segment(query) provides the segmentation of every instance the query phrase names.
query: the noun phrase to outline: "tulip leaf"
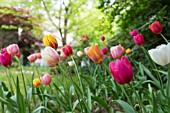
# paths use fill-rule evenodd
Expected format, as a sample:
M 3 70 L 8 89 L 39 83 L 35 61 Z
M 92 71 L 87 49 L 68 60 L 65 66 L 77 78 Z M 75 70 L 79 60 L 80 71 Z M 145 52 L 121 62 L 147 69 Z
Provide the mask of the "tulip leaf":
M 132 108 L 127 102 L 120 100 L 115 101 L 124 109 L 125 113 L 136 113 L 134 109 L 133 110 L 133 106 Z
M 40 110 L 44 109 L 50 113 L 53 113 L 51 110 L 46 107 L 42 106 L 39 106 L 39 107 L 32 112 L 32 113 L 36 113 Z
M 103 101 L 105 100 L 99 97 L 93 96 L 92 95 L 92 100 L 93 100 L 97 102 L 107 110 L 108 110 L 108 106 L 106 102 L 107 101 Z

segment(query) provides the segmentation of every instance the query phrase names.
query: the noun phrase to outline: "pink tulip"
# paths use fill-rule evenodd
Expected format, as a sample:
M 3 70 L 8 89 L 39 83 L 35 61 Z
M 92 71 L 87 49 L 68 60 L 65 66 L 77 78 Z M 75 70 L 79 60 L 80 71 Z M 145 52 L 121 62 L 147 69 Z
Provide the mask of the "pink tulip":
M 102 51 L 104 55 L 107 54 L 108 51 L 107 48 L 102 48 Z
M 29 61 L 30 62 L 34 62 L 37 58 L 36 54 L 32 54 L 27 57 L 27 58 Z
M 10 54 L 7 52 L 0 54 L 0 62 L 4 67 L 8 67 L 11 66 L 12 62 L 12 58 L 11 54 Z
M 58 62 L 59 64 L 60 59 L 58 54 L 52 47 L 48 46 L 47 45 L 43 51 L 41 51 L 41 53 L 42 59 L 46 61 L 46 62 L 49 67 L 54 67 Z
M 136 30 L 134 30 L 129 33 L 131 37 L 133 37 L 137 35 L 138 34 L 138 30 L 134 29 Z
M 132 66 L 129 61 L 128 58 L 127 58 L 123 56 L 121 60 L 117 59 L 119 60 L 116 60 L 116 62 L 111 62 L 109 65 L 110 71 L 115 81 L 119 83 L 120 84 L 127 84 L 131 82 L 133 78 L 134 74 L 132 67 Z
M 6 52 L 7 52 L 6 48 L 2 48 L 1 51 L 2 54 Z
M 144 38 L 142 34 L 137 34 L 137 35 L 133 37 L 133 39 L 135 43 L 135 44 L 140 46 L 144 44 Z
M 113 58 L 114 59 L 118 59 L 122 57 L 125 51 L 124 47 L 122 47 L 119 43 L 119 45 L 111 47 L 110 50 L 111 55 Z
M 44 85 L 50 85 L 51 81 L 52 83 L 52 78 L 50 74 L 46 74 L 42 77 L 40 77 L 41 81 Z
M 101 36 L 100 38 L 103 42 L 105 40 L 105 36 Z
M 19 48 L 17 44 L 12 44 L 10 45 L 6 48 L 8 53 L 12 55 L 13 56 L 17 56 L 20 52 Z

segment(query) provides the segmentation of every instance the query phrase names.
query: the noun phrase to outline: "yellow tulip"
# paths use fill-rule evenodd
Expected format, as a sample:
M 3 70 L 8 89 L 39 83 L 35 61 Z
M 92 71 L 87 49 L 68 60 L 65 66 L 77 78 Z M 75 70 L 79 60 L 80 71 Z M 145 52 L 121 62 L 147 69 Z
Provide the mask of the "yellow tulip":
M 51 34 L 48 35 L 47 35 L 43 38 L 43 42 L 45 46 L 49 46 L 55 49 L 59 48 L 58 47 L 58 43 L 55 37 Z
M 33 80 L 33 85 L 37 88 L 39 88 L 41 84 L 40 80 L 41 79 L 37 78 Z

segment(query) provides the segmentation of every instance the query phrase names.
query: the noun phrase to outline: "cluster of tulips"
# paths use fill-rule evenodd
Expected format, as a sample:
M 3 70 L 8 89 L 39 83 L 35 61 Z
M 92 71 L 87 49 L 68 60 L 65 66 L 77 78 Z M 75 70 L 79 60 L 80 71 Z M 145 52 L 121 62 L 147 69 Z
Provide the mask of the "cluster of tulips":
M 121 85 L 130 84 L 134 77 L 134 70 L 131 63 L 125 53 L 128 54 L 132 53 L 132 50 L 129 48 L 125 50 L 125 48 L 120 44 L 110 48 L 110 59 L 112 60 L 107 67 L 109 71 L 113 77 L 114 81 Z M 43 59 L 50 68 L 53 68 L 58 65 L 64 60 L 70 57 L 72 58 L 72 61 L 67 63 L 71 66 L 71 65 L 75 65 L 75 62 L 72 56 L 75 53 L 70 45 L 64 45 L 64 47 L 62 47 L 62 52 L 56 49 L 58 49 L 58 43 L 56 39 L 52 34 L 45 36 L 43 39 L 44 44 L 46 47 L 39 53 L 34 53 L 27 57 L 30 62 L 35 62 L 37 58 L 38 59 Z M 144 37 L 143 35 L 138 33 L 138 30 L 134 30 L 129 33 L 130 35 L 133 39 L 135 44 L 139 46 L 143 49 L 145 53 L 147 53 L 149 58 L 151 58 L 151 62 L 163 66 L 170 64 L 170 44 L 166 38 L 161 34 L 162 30 L 162 27 L 160 23 L 156 21 L 149 25 L 150 30 L 155 34 L 159 34 L 164 38 L 167 43 L 168 44 L 163 44 L 155 48 L 148 51 L 143 47 L 144 43 Z M 108 54 L 108 49 L 105 47 L 101 49 L 98 45 L 92 45 L 92 46 L 84 48 L 84 52 L 81 51 L 77 51 L 77 56 L 82 57 L 84 54 L 94 62 L 99 65 L 102 64 L 107 57 L 104 57 Z M 13 44 L 8 46 L 8 47 L 1 50 L 0 59 L 1 64 L 5 67 L 9 67 L 11 65 L 12 61 L 12 56 L 16 56 L 19 58 L 21 55 L 19 48 L 17 44 Z M 52 82 L 52 77 L 49 73 L 45 73 L 42 77 L 36 78 L 33 80 L 33 84 L 36 88 L 40 88 L 41 84 L 47 85 L 50 85 Z M 170 83 L 170 79 L 167 79 L 167 84 L 168 84 L 166 88 L 167 90 L 167 96 L 169 99 L 170 95 Z M 100 36 L 101 41 L 105 41 L 105 36 Z M 144 112 L 146 110 L 143 106 L 141 102 L 140 104 L 140 105 Z M 77 72 L 80 83 L 80 86 L 82 86 L 79 74 Z M 83 36 L 88 40 L 89 36 Z

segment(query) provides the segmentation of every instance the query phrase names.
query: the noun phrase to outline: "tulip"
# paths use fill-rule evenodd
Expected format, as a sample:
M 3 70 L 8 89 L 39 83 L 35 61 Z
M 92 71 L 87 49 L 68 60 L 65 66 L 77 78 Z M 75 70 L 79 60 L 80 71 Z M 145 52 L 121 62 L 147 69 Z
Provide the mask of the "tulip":
M 51 81 L 52 83 L 52 78 L 50 74 L 46 74 L 42 77 L 40 77 L 42 84 L 46 85 L 50 85 Z
M 104 59 L 104 55 L 98 45 L 93 45 L 95 46 L 91 46 L 87 52 L 87 54 L 90 59 L 98 64 L 101 64 Z
M 82 51 L 78 51 L 77 54 L 78 57 L 82 57 L 84 55 Z
M 75 62 L 73 61 L 69 61 L 68 64 L 70 67 L 74 66 L 75 64 Z
M 122 45 L 120 43 L 119 45 L 111 47 L 110 50 L 111 55 L 113 58 L 114 59 L 118 59 L 122 57 L 125 51 L 124 47 L 120 46 Z
M 111 53 L 109 55 L 111 59 L 114 59 Z
M 47 35 L 43 38 L 43 42 L 45 46 L 49 46 L 55 49 L 59 48 L 58 47 L 58 43 L 55 37 L 51 34 L 48 35 Z
M 138 34 L 138 30 L 134 29 L 136 30 L 134 30 L 129 33 L 131 37 L 133 37 L 137 35 Z
M 67 56 L 69 56 L 73 54 L 74 54 L 74 53 L 71 46 L 69 45 L 65 45 L 62 49 L 63 53 Z
M 18 58 L 22 57 L 21 56 L 21 52 L 19 51 L 17 55 Z
M 137 35 L 133 37 L 133 39 L 135 43 L 135 44 L 140 46 L 144 44 L 144 38 L 142 34 L 137 34 Z
M 126 49 L 125 53 L 127 54 L 131 54 L 132 52 L 133 51 L 129 48 L 127 49 Z
M 107 54 L 108 51 L 107 48 L 102 48 L 102 51 L 104 55 Z
M 33 85 L 37 88 L 39 88 L 41 84 L 40 80 L 41 79 L 37 78 L 33 80 Z
M 157 21 L 154 22 L 150 25 L 149 26 L 150 30 L 155 34 L 158 34 L 162 32 L 162 28 L 161 24 Z
M 86 47 L 85 49 L 84 47 L 84 52 L 87 56 L 87 51 L 88 51 L 90 47 Z
M 61 60 L 66 60 L 68 57 L 66 55 L 62 55 L 64 56 L 61 56 Z
M 57 52 L 60 56 L 61 53 L 62 52 L 58 50 Z
M 7 52 L 13 56 L 17 56 L 20 52 L 19 48 L 17 44 L 12 44 L 10 45 L 6 48 Z
M 6 52 L 7 52 L 6 48 L 2 48 L 1 51 L 2 54 Z
M 103 42 L 105 40 L 105 36 L 101 36 L 100 38 Z
M 46 62 L 49 67 L 54 67 L 58 62 L 59 64 L 60 59 L 58 53 L 51 47 L 47 46 L 46 48 L 45 46 L 45 49 L 41 51 L 41 55 L 43 60 L 46 61 Z
M 0 62 L 4 67 L 8 67 L 11 66 L 12 62 L 12 58 L 11 54 L 10 54 L 7 52 L 0 54 Z
M 111 62 L 109 65 L 110 71 L 114 79 L 114 80 L 120 84 L 129 84 L 130 82 L 131 81 L 132 81 L 134 74 L 132 67 L 132 66 L 129 61 L 128 58 L 127 58 L 123 56 L 121 60 L 117 59 L 116 62 Z
M 27 58 L 29 61 L 30 62 L 34 62 L 37 58 L 36 54 L 32 54 L 27 57 Z
M 38 59 L 41 59 L 42 57 L 40 52 L 35 54 Z
M 148 51 L 152 59 L 155 63 L 159 65 L 164 66 L 170 63 L 170 43 L 166 44 L 168 45 L 163 44 L 159 46 L 154 49 L 152 49 Z

